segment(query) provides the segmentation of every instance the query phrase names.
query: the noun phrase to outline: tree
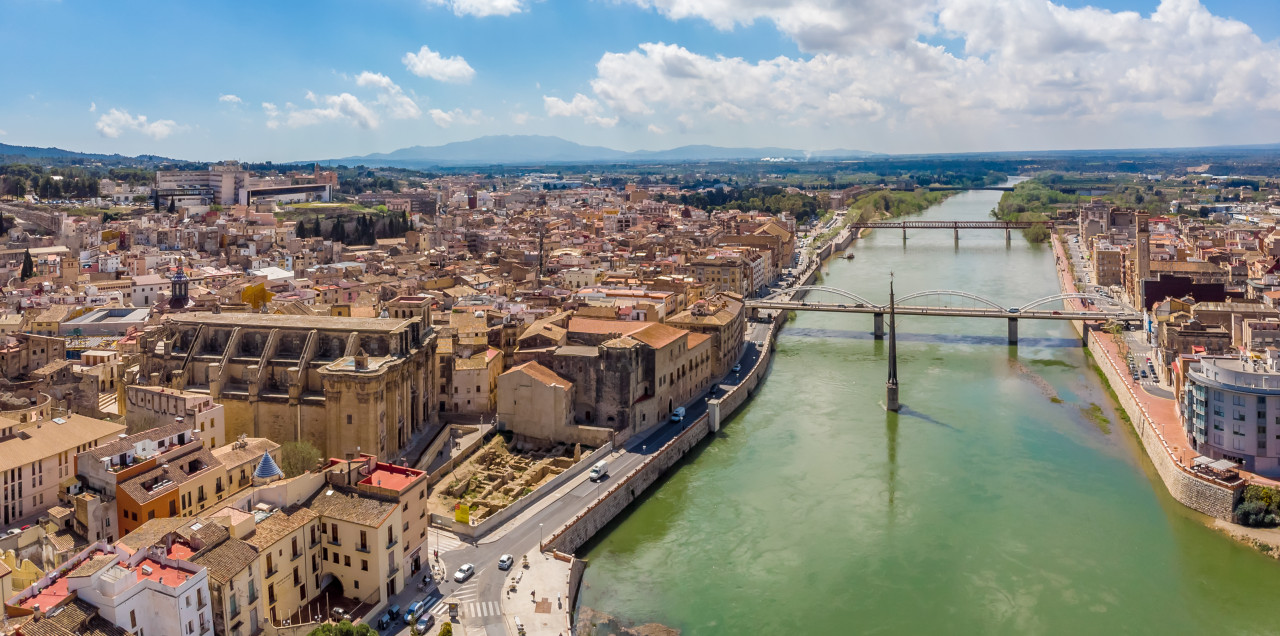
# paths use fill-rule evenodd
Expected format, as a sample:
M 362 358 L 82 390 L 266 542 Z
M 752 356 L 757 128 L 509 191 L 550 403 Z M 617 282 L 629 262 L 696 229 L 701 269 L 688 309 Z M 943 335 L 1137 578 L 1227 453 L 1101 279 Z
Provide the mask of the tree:
M 318 215 L 314 217 L 312 229 L 309 236 L 317 237 L 322 237 L 321 221 Z
M 167 210 L 170 214 L 176 213 L 176 207 L 174 199 L 170 198 Z
M 299 239 L 304 239 L 308 238 L 308 229 L 307 224 L 304 220 L 298 222 L 295 227 L 295 236 Z
M 321 459 L 321 453 L 314 445 L 305 441 L 296 441 L 283 444 L 280 449 L 280 467 L 286 478 L 291 478 L 312 470 Z
M 25 281 L 34 275 L 34 262 L 30 253 L 29 248 L 24 254 L 22 268 L 21 266 L 20 278 Z
M 453 636 L 453 631 L 451 622 L 444 622 L 441 627 L 438 636 Z

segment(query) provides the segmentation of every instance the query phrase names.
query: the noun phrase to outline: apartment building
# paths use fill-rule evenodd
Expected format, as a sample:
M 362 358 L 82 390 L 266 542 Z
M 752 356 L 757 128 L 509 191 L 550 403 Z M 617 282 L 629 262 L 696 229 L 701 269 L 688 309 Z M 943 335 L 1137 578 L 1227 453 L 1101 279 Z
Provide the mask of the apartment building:
M 225 428 L 225 409 L 206 394 L 158 386 L 132 385 L 125 388 L 125 402 L 120 406 L 129 425 L 135 428 L 150 428 L 181 423 L 198 432 L 207 449 L 212 450 L 222 444 L 229 443 Z
M 112 441 L 126 428 L 121 425 L 76 414 L 51 417 L 35 408 L 24 412 L 0 411 L 0 519 L 5 527 L 33 522 L 51 507 L 59 504 L 60 484 L 75 475 L 75 458 L 79 453 Z M 49 396 L 40 396 L 47 402 Z
M 87 625 L 89 617 L 95 616 L 117 628 L 120 632 L 102 631 L 97 633 L 122 633 L 140 636 L 204 636 L 214 632 L 207 569 L 189 560 L 217 531 L 216 527 L 202 531 L 203 524 L 194 522 L 175 531 L 165 527 L 166 532 L 143 531 L 131 540 L 95 543 L 9 600 L 5 609 L 13 616 L 27 619 L 21 631 L 28 634 L 55 634 L 67 632 L 48 631 L 64 612 L 84 615 L 87 619 L 74 622 Z M 48 627 L 41 626 L 43 621 L 56 621 Z
M 1280 477 L 1280 355 L 1272 349 L 1266 359 L 1260 360 L 1229 356 L 1203 356 L 1188 367 L 1180 408 L 1186 433 L 1194 449 L 1201 454 L 1214 459 L 1225 459 L 1238 463 L 1246 470 L 1273 478 Z

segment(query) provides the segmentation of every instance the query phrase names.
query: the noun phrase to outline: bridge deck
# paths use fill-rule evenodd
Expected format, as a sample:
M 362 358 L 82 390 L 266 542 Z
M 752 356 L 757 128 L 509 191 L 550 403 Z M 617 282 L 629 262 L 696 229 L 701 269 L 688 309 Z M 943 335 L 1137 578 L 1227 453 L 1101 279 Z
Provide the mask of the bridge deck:
M 900 221 L 896 222 L 888 221 L 877 221 L 873 222 L 850 222 L 847 227 L 856 228 L 935 229 L 1024 229 L 1039 225 L 1051 225 L 1053 221 Z
M 902 306 L 895 306 L 895 313 L 899 315 L 918 316 L 934 316 L 1052 320 L 1087 320 L 1091 321 L 1110 320 L 1129 322 L 1141 319 L 1137 314 L 1121 311 L 1074 311 L 1052 310 L 1030 310 L 1014 312 L 989 308 Z M 747 308 L 871 314 L 883 314 L 889 312 L 886 306 L 865 305 L 845 305 L 796 301 L 747 301 Z

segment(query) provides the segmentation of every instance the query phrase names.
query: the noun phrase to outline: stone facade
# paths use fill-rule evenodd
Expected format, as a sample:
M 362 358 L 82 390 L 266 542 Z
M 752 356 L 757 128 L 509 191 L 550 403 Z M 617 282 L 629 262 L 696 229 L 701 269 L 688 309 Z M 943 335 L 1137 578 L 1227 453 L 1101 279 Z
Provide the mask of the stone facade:
M 437 420 L 433 358 L 435 337 L 424 318 L 380 319 L 246 314 L 187 313 L 168 318 L 156 347 L 147 349 L 142 369 L 159 383 L 212 397 L 226 409 L 226 436 L 266 437 L 280 443 L 307 440 L 328 456 L 350 458 L 367 451 L 385 459 L 395 456 L 408 442 L 411 435 Z

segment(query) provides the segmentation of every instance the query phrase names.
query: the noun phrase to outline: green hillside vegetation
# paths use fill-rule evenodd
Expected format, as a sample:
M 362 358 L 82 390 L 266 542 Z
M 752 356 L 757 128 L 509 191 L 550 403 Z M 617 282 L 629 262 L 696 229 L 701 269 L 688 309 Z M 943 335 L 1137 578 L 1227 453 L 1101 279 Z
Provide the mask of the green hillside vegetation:
M 1056 206 L 1087 201 L 1089 197 L 1064 193 L 1047 186 L 1038 179 L 1032 179 L 1015 185 L 1013 192 L 1005 192 L 992 214 L 995 219 L 1007 221 L 1043 221 L 1052 219 Z M 1034 226 L 1023 231 L 1024 236 L 1029 242 L 1040 243 L 1048 241 L 1051 235 L 1050 229 L 1045 226 Z

